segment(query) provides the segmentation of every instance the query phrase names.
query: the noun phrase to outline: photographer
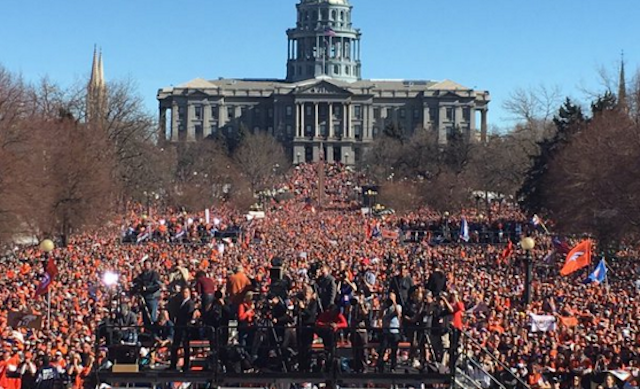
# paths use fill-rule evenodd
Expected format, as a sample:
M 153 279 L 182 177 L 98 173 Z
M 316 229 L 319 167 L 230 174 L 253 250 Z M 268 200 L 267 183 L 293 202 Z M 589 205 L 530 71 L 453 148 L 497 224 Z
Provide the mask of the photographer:
M 143 272 L 133 280 L 133 284 L 132 293 L 141 296 L 144 302 L 144 308 L 142 310 L 145 326 L 149 326 L 153 324 L 157 321 L 158 304 L 161 294 L 161 286 L 159 274 L 154 269 L 153 271 L 151 261 L 147 259 L 143 264 Z
M 413 290 L 414 286 L 413 280 L 409 273 L 408 266 L 405 264 L 401 264 L 399 273 L 392 278 L 390 286 L 390 291 L 394 293 L 398 299 L 401 306 L 405 306 L 409 300 L 409 293 Z

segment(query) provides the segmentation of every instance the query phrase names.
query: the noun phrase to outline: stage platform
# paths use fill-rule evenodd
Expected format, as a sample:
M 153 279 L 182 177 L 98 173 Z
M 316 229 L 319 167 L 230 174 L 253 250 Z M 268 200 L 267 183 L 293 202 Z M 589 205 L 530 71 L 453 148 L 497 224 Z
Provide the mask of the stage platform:
M 276 383 L 330 383 L 336 385 L 358 385 L 367 384 L 398 385 L 437 384 L 441 387 L 448 386 L 451 382 L 451 375 L 438 373 L 420 373 L 416 371 L 406 371 L 390 373 L 340 373 L 336 374 L 330 373 L 273 372 L 245 373 L 238 374 L 232 373 L 216 373 L 208 371 L 192 371 L 186 372 L 163 370 L 146 370 L 148 371 L 122 373 L 104 372 L 97 373 L 98 382 L 112 385 L 117 384 L 151 384 L 155 385 L 173 382 L 185 382 L 197 384 L 209 384 L 228 387 L 232 386 L 263 385 L 267 386 Z

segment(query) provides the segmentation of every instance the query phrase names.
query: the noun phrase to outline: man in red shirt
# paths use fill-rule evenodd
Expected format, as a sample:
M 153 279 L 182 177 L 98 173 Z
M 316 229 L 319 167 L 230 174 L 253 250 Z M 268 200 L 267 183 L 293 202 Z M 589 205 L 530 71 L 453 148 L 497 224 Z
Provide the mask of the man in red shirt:
M 327 363 L 326 367 L 329 368 L 333 362 L 333 351 L 337 332 L 341 329 L 347 328 L 348 323 L 344 315 L 340 313 L 340 309 L 337 305 L 333 304 L 329 306 L 329 308 L 318 316 L 316 323 L 317 328 L 316 333 L 322 338 L 324 347 L 327 354 Z

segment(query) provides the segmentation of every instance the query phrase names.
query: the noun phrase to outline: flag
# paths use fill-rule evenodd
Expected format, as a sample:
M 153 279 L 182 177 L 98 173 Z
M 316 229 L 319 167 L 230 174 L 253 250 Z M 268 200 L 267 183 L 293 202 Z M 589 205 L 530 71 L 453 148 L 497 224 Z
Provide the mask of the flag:
M 591 240 L 587 239 L 577 245 L 567 254 L 566 261 L 560 273 L 562 276 L 566 276 L 584 267 L 589 265 L 591 261 Z
M 510 239 L 507 246 L 505 249 L 504 249 L 501 255 L 501 262 L 506 262 L 507 259 L 512 255 L 514 251 L 513 247 L 513 243 Z
M 58 270 L 56 264 L 55 265 L 55 260 L 53 256 L 49 256 L 45 269 L 45 271 L 49 274 L 52 279 L 58 274 Z
M 571 250 L 571 248 L 567 242 L 563 239 L 559 237 L 555 237 L 552 239 L 552 243 L 554 247 L 559 254 L 564 255 L 568 254 Z
M 542 332 L 555 331 L 557 328 L 557 321 L 555 316 L 551 315 L 537 315 L 530 312 L 531 324 L 531 332 Z
M 49 273 L 45 272 L 40 281 L 36 289 L 35 294 L 36 296 L 40 296 L 46 294 L 50 285 L 52 281 L 52 279 Z
M 604 259 L 603 257 L 592 273 L 588 276 L 587 280 L 585 280 L 585 283 L 592 283 L 590 282 L 600 283 L 604 281 L 606 277 L 607 273 L 607 269 L 606 264 Z
M 330 27 L 327 27 L 324 32 L 325 34 L 325 36 L 333 37 L 337 36 L 336 32 Z
M 460 234 L 460 239 L 466 242 L 470 241 L 469 240 L 469 229 L 468 224 L 466 220 L 466 218 L 462 217 L 461 221 Z
M 385 239 L 398 239 L 399 237 L 399 233 L 397 230 L 387 229 L 383 229 L 381 233 L 382 238 Z
M 534 214 L 531 221 L 532 224 L 537 227 L 537 226 L 541 226 L 548 235 L 549 232 L 542 219 L 536 214 Z

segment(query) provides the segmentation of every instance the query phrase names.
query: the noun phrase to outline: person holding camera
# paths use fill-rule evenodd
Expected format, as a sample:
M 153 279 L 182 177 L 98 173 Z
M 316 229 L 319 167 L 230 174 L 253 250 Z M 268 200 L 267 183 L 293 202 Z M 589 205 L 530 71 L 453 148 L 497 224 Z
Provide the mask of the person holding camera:
M 148 259 L 143 262 L 143 271 L 133 281 L 133 287 L 132 292 L 142 297 L 144 304 L 144 309 L 142 309 L 144 325 L 149 327 L 157 321 L 158 309 L 158 305 L 161 294 L 161 286 L 159 274 L 152 267 L 152 262 Z
M 384 355 L 387 350 L 390 349 L 390 367 L 392 372 L 394 371 L 397 365 L 397 360 L 398 346 L 401 339 L 400 329 L 402 314 L 402 306 L 397 301 L 397 297 L 394 292 L 390 292 L 389 297 L 385 304 L 384 308 L 381 312 L 382 316 L 382 328 L 383 332 L 382 336 L 382 340 L 377 351 L 378 355 L 378 359 L 376 365 L 377 372 L 383 372 L 384 368 Z
M 195 311 L 195 304 L 191 297 L 191 290 L 187 287 L 181 291 L 183 300 L 179 309 L 175 324 L 175 331 L 174 340 L 171 347 L 171 357 L 170 370 L 175 370 L 177 366 L 178 356 L 178 350 L 182 345 L 183 351 L 183 356 L 184 360 L 183 365 L 183 371 L 188 371 L 190 364 L 189 328 L 187 327 L 193 322 Z

